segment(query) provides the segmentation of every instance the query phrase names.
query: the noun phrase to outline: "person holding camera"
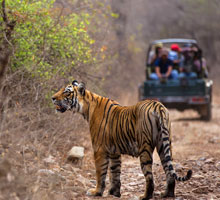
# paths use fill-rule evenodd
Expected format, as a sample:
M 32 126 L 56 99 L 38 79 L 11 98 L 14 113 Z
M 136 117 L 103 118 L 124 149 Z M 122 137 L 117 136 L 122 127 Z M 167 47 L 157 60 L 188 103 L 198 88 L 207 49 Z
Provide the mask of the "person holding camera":
M 150 79 L 154 80 L 167 79 L 171 79 L 175 80 L 178 79 L 178 71 L 173 69 L 173 62 L 168 57 L 168 51 L 165 49 L 164 48 L 161 52 L 161 57 L 156 60 L 155 63 L 155 73 L 153 73 L 150 75 Z

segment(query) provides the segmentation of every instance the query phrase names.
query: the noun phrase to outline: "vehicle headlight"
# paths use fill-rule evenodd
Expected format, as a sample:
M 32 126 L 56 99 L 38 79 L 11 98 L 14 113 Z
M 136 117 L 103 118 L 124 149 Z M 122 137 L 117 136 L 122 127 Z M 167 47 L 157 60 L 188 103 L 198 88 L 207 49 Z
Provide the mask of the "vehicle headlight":
M 206 82 L 206 87 L 208 87 L 212 86 L 213 82 L 214 81 L 210 80 Z

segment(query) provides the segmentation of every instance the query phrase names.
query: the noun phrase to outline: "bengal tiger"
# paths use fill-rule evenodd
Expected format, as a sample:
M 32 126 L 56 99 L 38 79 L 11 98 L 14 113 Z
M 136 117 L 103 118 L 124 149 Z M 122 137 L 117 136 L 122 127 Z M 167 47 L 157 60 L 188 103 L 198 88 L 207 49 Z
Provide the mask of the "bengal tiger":
M 166 175 L 166 189 L 162 196 L 165 197 L 174 197 L 175 184 L 175 180 L 180 181 L 190 180 L 192 173 L 190 169 L 185 177 L 180 177 L 176 174 L 172 164 L 171 142 L 170 123 L 168 110 L 159 102 L 151 100 L 142 101 L 133 106 L 121 106 L 115 101 L 105 97 L 93 93 L 86 89 L 84 83 L 79 83 L 75 80 L 64 88 L 60 89 L 57 93 L 52 96 L 52 100 L 55 105 L 57 110 L 63 113 L 68 110 L 80 113 L 88 121 L 89 125 L 94 155 L 96 171 L 96 188 L 87 190 L 87 195 L 96 196 L 102 196 L 105 186 L 105 181 L 109 165 L 110 167 L 110 182 L 111 184 L 109 194 L 117 197 L 121 196 L 120 191 L 121 181 L 120 183 L 121 163 L 121 154 L 126 154 L 137 157 L 140 157 L 141 168 L 146 180 L 146 186 L 144 195 L 140 197 L 141 200 L 145 199 L 149 199 L 153 197 L 154 185 L 153 181 L 152 166 L 153 160 L 152 155 L 155 148 L 156 148 Z

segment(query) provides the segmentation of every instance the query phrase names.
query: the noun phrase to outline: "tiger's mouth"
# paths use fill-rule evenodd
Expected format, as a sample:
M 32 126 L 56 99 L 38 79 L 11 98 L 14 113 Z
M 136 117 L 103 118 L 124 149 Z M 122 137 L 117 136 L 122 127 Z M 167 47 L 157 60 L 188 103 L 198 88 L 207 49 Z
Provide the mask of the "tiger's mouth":
M 56 105 L 56 110 L 62 113 L 66 111 L 67 109 L 64 107 L 62 107 L 58 105 Z

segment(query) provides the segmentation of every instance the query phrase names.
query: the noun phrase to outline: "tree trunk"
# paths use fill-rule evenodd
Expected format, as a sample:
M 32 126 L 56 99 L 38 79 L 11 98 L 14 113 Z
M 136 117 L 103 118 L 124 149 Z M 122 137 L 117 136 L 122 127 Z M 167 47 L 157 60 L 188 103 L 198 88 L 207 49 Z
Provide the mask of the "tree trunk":
M 0 45 L 0 127 L 3 120 L 4 108 L 4 101 L 5 97 L 2 90 L 3 90 L 3 82 L 5 74 L 7 70 L 10 57 L 10 56 L 12 53 L 12 46 L 11 41 L 10 43 L 12 33 L 16 23 L 15 21 L 9 21 L 7 15 L 5 7 L 5 0 L 3 0 L 2 3 L 2 13 L 3 23 L 1 24 L 2 28 L 2 38 L 3 38 Z

